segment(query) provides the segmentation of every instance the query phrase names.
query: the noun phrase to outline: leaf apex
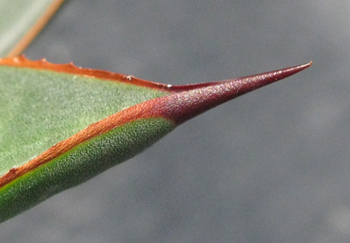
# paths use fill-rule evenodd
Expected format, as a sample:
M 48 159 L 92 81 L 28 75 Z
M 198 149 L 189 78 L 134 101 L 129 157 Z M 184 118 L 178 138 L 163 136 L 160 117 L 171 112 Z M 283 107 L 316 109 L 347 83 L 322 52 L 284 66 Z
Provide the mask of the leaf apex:
M 205 84 L 199 84 L 195 86 L 199 87 L 192 89 L 191 85 L 189 89 L 181 92 L 175 93 L 171 95 L 159 98 L 158 104 L 159 108 L 157 108 L 163 116 L 171 120 L 177 124 L 180 124 L 212 108 L 244 94 L 280 80 L 297 73 L 311 66 L 312 62 L 310 61 L 309 63 L 259 74 L 249 76 L 245 77 L 217 82 L 213 82 Z

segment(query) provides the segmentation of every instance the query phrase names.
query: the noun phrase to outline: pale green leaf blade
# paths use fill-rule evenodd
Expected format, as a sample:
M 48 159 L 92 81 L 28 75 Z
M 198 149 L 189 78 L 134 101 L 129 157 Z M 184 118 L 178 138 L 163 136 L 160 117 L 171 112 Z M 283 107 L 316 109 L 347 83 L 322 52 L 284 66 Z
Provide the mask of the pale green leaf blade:
M 9 56 L 14 56 L 20 53 L 29 43 L 45 24 L 51 16 L 63 1 L 64 0 L 0 0 L 0 57 Z
M 22 165 L 57 143 L 75 134 L 90 125 L 125 108 L 153 98 L 165 95 L 170 93 L 158 89 L 154 89 L 133 84 L 126 75 L 124 79 L 131 84 L 87 76 L 29 68 L 0 66 L 0 172 L 0 176 L 6 173 L 12 168 Z

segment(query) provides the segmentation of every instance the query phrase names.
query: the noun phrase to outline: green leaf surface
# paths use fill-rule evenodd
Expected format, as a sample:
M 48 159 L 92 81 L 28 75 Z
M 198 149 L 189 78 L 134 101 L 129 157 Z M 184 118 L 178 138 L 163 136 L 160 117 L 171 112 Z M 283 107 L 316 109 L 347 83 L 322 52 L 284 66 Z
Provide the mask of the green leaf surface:
M 168 94 L 167 92 L 129 84 L 121 83 L 78 75 L 27 68 L 0 66 L 1 77 L 0 82 L 0 115 L 1 119 L 0 124 L 0 177 L 14 167 L 18 167 L 57 143 L 75 134 L 89 125 L 130 106 L 137 104 L 150 99 Z
M 66 189 L 79 184 L 87 180 L 113 166 L 122 162 L 139 153 L 149 146 L 174 129 L 174 124 L 162 118 L 153 118 L 151 119 L 141 119 L 117 128 L 77 146 L 68 152 L 50 162 L 43 165 L 12 182 L 6 185 L 0 189 L 0 222 L 11 217 L 58 193 Z
M 143 151 L 180 124 L 205 111 L 241 95 L 294 74 L 310 66 L 311 63 L 251 76 L 217 82 L 180 86 L 174 86 L 146 81 L 130 76 L 103 71 L 78 68 L 71 64 L 62 65 L 50 64 L 46 60 L 30 61 L 23 57 L 0 59 L 0 222 L 12 217 L 61 191 L 77 185 L 122 162 Z
M 0 57 L 17 55 L 32 39 L 40 30 L 61 3 L 63 1 L 61 0 L 0 0 Z

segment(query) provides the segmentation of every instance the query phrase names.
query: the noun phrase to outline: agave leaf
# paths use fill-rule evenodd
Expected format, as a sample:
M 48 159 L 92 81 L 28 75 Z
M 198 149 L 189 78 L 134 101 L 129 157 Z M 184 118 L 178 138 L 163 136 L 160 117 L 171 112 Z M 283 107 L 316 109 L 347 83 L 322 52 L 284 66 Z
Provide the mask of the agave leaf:
M 0 59 L 0 211 L 0 222 L 12 217 L 61 191 L 81 183 L 115 165 L 120 163 L 137 154 L 151 145 L 178 125 L 199 114 L 222 103 L 248 92 L 296 73 L 310 66 L 311 63 L 257 75 L 217 82 L 180 86 L 175 86 L 147 81 L 130 76 L 103 71 L 79 68 L 71 64 L 50 64 L 46 60 L 30 61 L 23 56 L 15 59 Z
M 0 0 L 0 57 L 9 56 L 17 56 L 31 41 L 47 22 L 64 0 L 30 0 L 32 1 L 24 0 Z

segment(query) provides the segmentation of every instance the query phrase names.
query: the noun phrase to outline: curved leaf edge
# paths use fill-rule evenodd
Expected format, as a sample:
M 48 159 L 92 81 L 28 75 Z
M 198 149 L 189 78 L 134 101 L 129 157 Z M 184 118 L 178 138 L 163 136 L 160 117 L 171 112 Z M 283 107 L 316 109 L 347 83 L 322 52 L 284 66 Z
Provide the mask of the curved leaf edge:
M 109 71 L 79 67 L 74 65 L 73 63 L 61 64 L 56 64 L 48 62 L 45 58 L 38 60 L 33 61 L 26 58 L 25 55 L 22 55 L 18 57 L 0 58 L 0 65 L 7 66 L 37 69 L 64 73 L 78 75 L 112 81 L 116 82 L 120 82 L 133 85 L 155 89 L 170 93 L 175 92 L 179 92 L 197 88 L 206 87 L 214 83 L 214 82 L 207 83 L 203 83 L 184 85 L 176 85 L 166 84 L 145 80 L 129 75 L 122 74 Z

